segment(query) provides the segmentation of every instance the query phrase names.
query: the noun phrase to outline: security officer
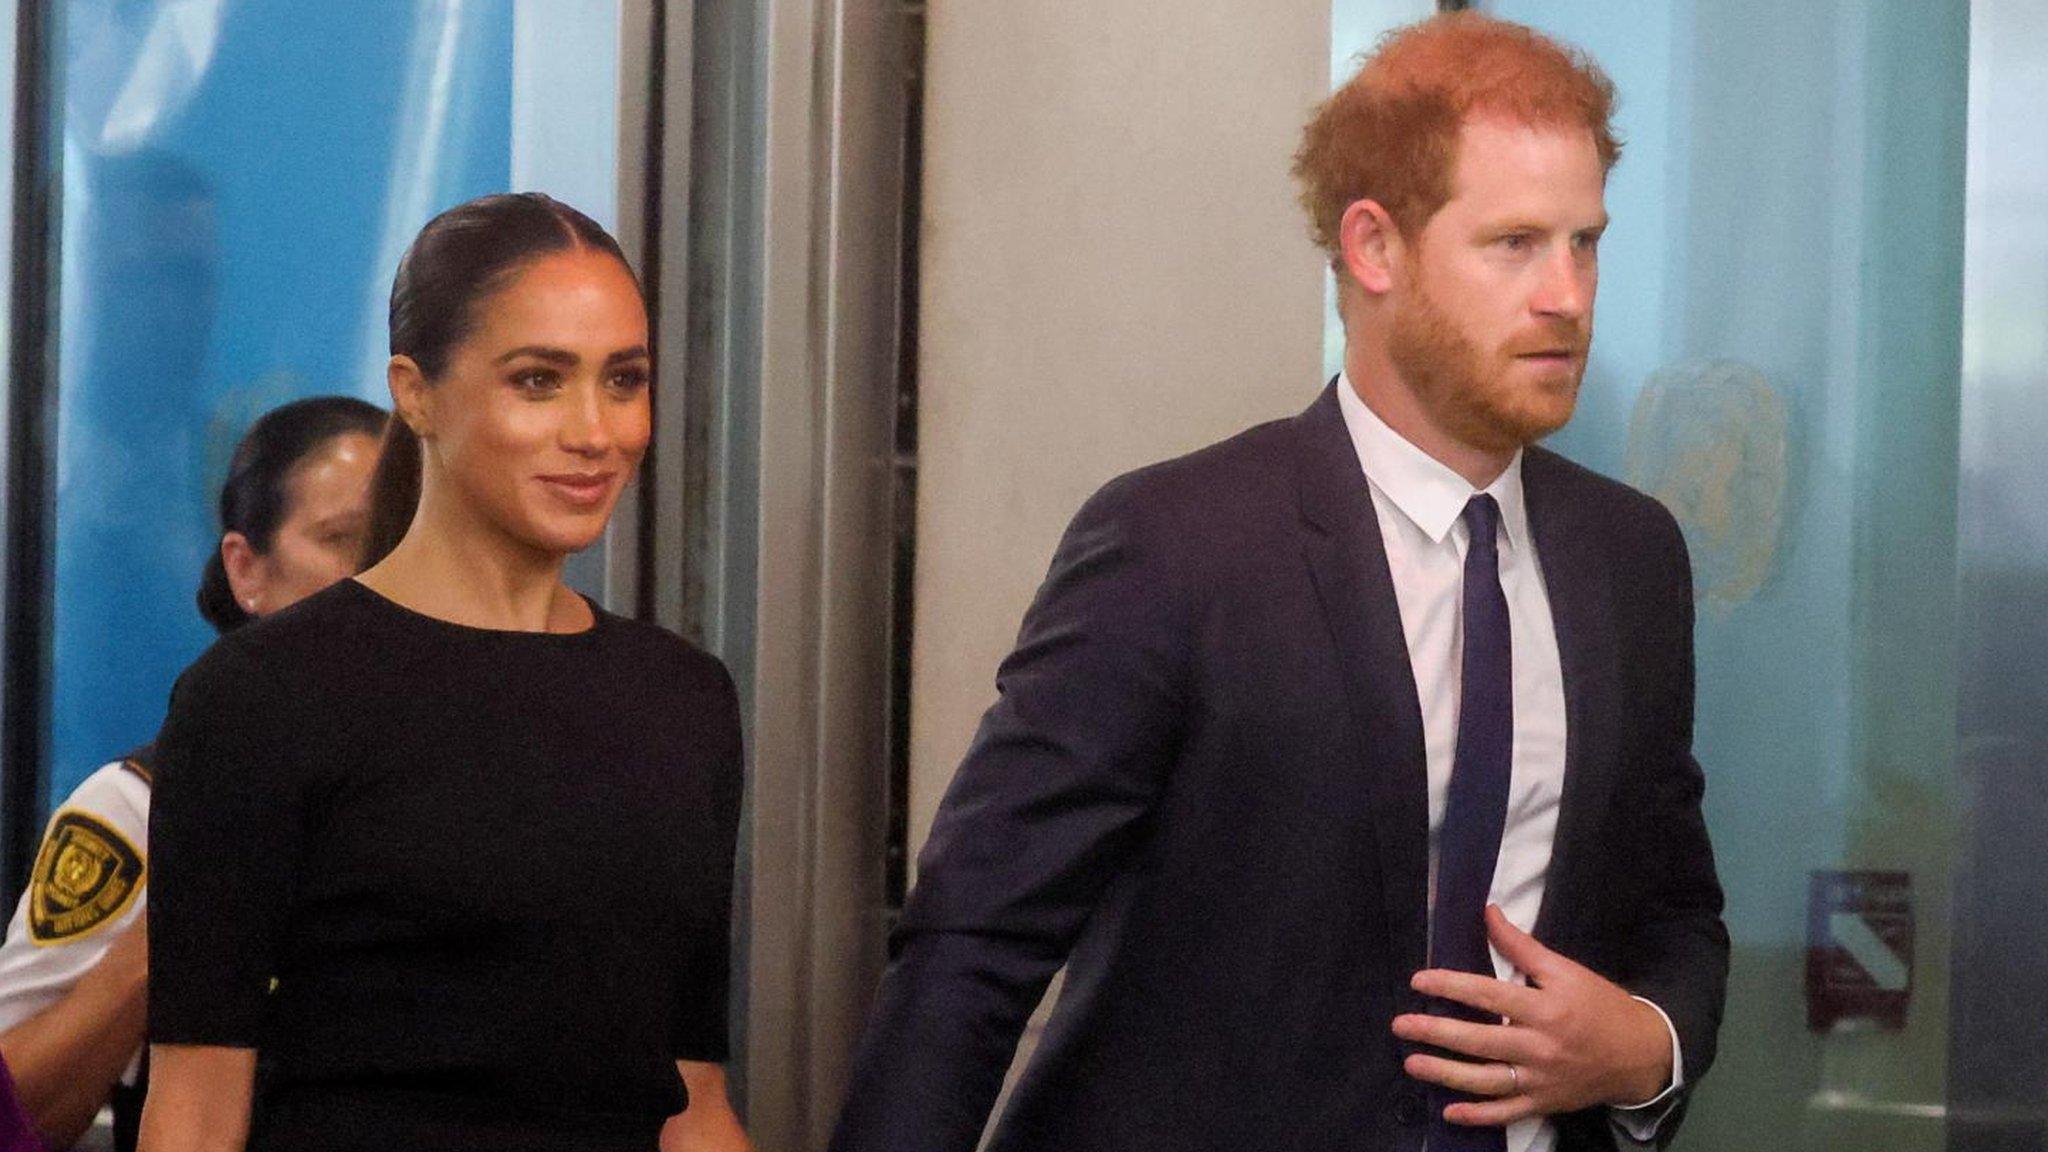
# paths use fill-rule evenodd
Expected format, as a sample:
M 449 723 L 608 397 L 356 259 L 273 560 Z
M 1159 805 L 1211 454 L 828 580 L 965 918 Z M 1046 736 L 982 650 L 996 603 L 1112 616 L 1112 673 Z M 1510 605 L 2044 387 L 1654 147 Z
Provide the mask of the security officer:
M 133 1150 L 146 1084 L 143 1045 L 146 1025 L 148 829 L 153 753 L 146 745 L 96 770 L 61 804 L 47 827 L 31 876 L 0 949 L 0 1050 L 31 1120 L 51 1148 L 69 1148 L 105 1106 L 112 1105 L 116 1148 Z M 197 598 L 201 612 L 222 634 L 301 599 L 357 570 L 367 523 L 367 491 L 386 417 L 382 410 L 358 399 L 328 396 L 288 403 L 257 420 L 237 447 L 220 497 L 221 545 L 209 561 Z
M 51 820 L 36 859 L 29 889 L 18 905 L 0 955 L 0 1049 L 20 1082 L 20 1092 L 38 1130 L 56 1147 L 68 1146 L 82 1133 L 111 1094 L 118 1127 L 131 1128 L 139 1114 L 141 1049 L 145 1021 L 147 958 L 144 900 L 151 753 L 147 746 L 97 770 L 79 786 Z

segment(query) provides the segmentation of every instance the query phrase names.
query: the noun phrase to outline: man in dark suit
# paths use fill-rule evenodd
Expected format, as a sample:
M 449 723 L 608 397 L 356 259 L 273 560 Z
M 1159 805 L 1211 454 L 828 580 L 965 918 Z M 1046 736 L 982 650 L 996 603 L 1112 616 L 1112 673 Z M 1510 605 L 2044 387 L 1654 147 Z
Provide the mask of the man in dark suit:
M 1062 963 L 1067 981 L 1042 1042 L 993 1135 L 994 1152 L 1380 1150 L 1542 1152 L 1668 1141 L 1686 1096 L 1711 1063 L 1724 991 L 1728 944 L 1692 752 L 1692 604 L 1687 556 L 1674 520 L 1652 500 L 1532 445 L 1570 417 L 1590 338 L 1606 175 L 1619 153 L 1608 126 L 1613 91 L 1591 62 L 1517 26 L 1463 13 L 1394 36 L 1311 121 L 1296 166 L 1316 231 L 1338 274 L 1347 368 L 1303 414 L 1110 482 L 1074 518 L 998 679 L 999 694 L 937 815 L 833 1146 L 836 1152 L 968 1152 L 976 1145 L 1026 1019 Z

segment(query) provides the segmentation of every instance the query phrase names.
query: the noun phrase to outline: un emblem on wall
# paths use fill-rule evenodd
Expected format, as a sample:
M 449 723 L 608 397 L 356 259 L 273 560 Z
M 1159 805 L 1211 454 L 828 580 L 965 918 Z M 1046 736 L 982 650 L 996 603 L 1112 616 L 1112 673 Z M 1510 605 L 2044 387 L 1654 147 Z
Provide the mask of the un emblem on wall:
M 1724 360 L 1661 369 L 1650 377 L 1639 396 L 1630 424 L 1625 469 L 1629 483 L 1657 498 L 1674 514 L 1685 536 L 1695 572 L 1695 598 L 1733 605 L 1749 600 L 1761 589 L 1772 569 L 1781 534 L 1787 483 L 1788 418 L 1786 404 L 1755 367 Z
M 55 818 L 38 854 L 28 901 L 30 936 L 36 944 L 49 944 L 82 936 L 115 919 L 129 906 L 141 885 L 144 868 L 142 857 L 124 837 L 102 822 L 78 811 L 63 811 Z

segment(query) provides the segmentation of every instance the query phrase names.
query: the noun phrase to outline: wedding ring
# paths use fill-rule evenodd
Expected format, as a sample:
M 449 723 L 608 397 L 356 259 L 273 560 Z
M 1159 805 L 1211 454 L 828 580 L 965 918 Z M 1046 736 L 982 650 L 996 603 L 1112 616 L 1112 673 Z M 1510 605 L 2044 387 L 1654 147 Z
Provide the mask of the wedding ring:
M 1511 1086 L 1508 1095 L 1520 1095 L 1519 1068 L 1511 1063 L 1506 1066 L 1510 1076 Z

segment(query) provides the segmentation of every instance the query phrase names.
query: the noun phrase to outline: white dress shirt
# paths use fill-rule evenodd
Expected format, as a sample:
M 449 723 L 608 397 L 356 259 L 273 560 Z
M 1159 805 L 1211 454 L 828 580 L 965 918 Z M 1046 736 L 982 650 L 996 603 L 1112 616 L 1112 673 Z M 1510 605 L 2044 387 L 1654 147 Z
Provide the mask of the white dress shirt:
M 1396 433 L 1360 400 L 1346 376 L 1337 385 L 1340 409 L 1367 479 L 1387 557 L 1420 705 L 1427 763 L 1430 894 L 1434 904 L 1438 837 L 1445 814 L 1456 741 L 1461 695 L 1463 570 L 1470 532 L 1460 516 L 1469 500 L 1483 490 L 1499 504 L 1499 577 L 1510 619 L 1513 720 L 1511 784 L 1506 819 L 1489 897 L 1519 929 L 1531 931 L 1540 913 L 1563 791 L 1566 757 L 1566 708 L 1560 656 L 1547 591 L 1530 527 L 1522 482 L 1522 454 L 1518 451 L 1504 472 L 1484 489 L 1475 489 L 1463 477 Z M 1683 1080 L 1677 1034 L 1672 1030 L 1673 1080 L 1666 1092 L 1636 1108 L 1611 1110 L 1624 1136 L 1648 1143 L 1669 1108 L 1667 1100 Z M 1552 1152 L 1557 1132 L 1546 1119 L 1527 1119 L 1507 1127 L 1506 1152 Z M 1499 979 L 1526 981 L 1495 948 L 1491 957 Z

